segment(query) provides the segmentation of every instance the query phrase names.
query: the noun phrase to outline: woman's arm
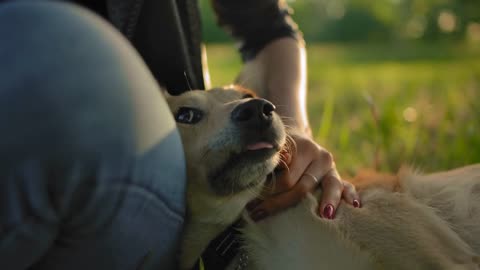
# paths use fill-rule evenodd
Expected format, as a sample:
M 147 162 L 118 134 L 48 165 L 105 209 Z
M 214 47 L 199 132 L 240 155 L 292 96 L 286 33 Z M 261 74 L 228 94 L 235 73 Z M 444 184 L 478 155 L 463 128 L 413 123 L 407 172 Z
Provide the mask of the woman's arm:
M 318 213 L 325 218 L 333 218 L 337 207 L 342 197 L 348 202 L 356 206 L 360 206 L 358 195 L 352 185 L 341 180 L 335 168 L 332 156 L 329 152 L 313 141 L 306 112 L 306 54 L 301 35 L 290 17 L 288 8 L 282 0 L 247 0 L 243 1 L 221 0 L 212 0 L 213 4 L 219 18 L 219 23 L 229 30 L 240 42 L 240 51 L 245 64 L 237 82 L 256 91 L 259 95 L 272 101 L 277 107 L 277 111 L 288 126 L 296 147 L 285 153 L 283 160 L 288 167 L 277 178 L 277 183 L 274 195 L 259 203 L 252 203 L 250 207 L 253 218 L 257 220 L 297 203 L 309 192 L 313 191 L 320 183 L 324 189 Z
M 268 44 L 251 60 L 246 63 L 238 80 L 242 84 L 257 90 L 260 95 L 272 101 L 277 107 L 277 112 L 284 118 L 284 122 L 289 126 L 296 145 L 296 151 L 292 151 L 284 160 L 288 165 L 289 169 L 283 171 L 278 178 L 276 190 L 277 194 L 252 208 L 252 218 L 259 219 L 295 204 L 304 197 L 306 193 L 310 192 L 316 188 L 317 184 L 312 175 L 320 180 L 324 191 L 321 200 L 318 211 L 319 215 L 326 218 L 333 218 L 337 207 L 342 198 L 355 206 L 360 207 L 359 197 L 354 188 L 350 183 L 341 180 L 337 171 L 331 154 L 326 150 L 313 141 L 306 111 L 306 52 L 302 43 L 290 37 L 275 39 Z
M 257 54 L 255 58 L 245 63 L 244 67 L 237 81 L 244 86 L 255 89 L 259 95 L 273 102 L 277 107 L 277 112 L 284 117 L 284 121 L 287 125 L 295 128 L 307 134 L 311 134 L 306 109 L 306 53 L 303 44 L 292 38 L 288 37 L 284 37 L 272 41 L 264 47 L 262 51 Z

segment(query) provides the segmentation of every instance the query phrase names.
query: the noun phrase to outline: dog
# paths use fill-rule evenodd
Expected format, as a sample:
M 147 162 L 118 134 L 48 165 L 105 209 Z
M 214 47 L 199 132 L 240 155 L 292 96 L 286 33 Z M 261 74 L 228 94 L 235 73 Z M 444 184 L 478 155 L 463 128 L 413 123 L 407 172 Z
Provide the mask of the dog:
M 280 152 L 285 146 L 288 136 L 281 119 L 275 112 L 275 106 L 266 100 L 256 97 L 251 91 L 234 86 L 203 91 L 190 91 L 178 96 L 167 96 L 167 101 L 174 116 L 183 142 L 187 167 L 187 214 L 179 261 L 181 269 L 192 269 L 210 241 L 239 218 L 243 218 L 246 224 L 241 230 L 243 242 L 240 253 L 231 263 L 227 269 L 302 269 L 480 269 L 480 164 L 423 176 L 405 168 L 395 176 L 370 174 L 354 179 L 362 199 L 362 208 L 355 208 L 342 202 L 337 209 L 335 219 L 330 220 L 319 217 L 316 212 L 321 190 L 308 195 L 297 205 L 256 223 L 250 219 L 245 209 L 246 204 L 264 191 L 271 183 L 268 179 L 280 161 Z

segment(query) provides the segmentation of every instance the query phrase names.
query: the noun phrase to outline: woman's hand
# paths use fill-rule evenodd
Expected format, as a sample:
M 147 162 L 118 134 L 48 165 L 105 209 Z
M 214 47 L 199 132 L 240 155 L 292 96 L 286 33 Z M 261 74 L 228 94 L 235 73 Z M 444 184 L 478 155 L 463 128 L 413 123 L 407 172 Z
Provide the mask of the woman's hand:
M 329 219 L 333 219 L 338 205 L 342 199 L 356 207 L 360 207 L 360 200 L 355 188 L 351 183 L 341 180 L 339 175 L 336 170 L 332 155 L 325 149 L 320 146 L 309 137 L 302 134 L 293 134 L 291 137 L 293 147 L 282 153 L 281 172 L 275 176 L 273 195 L 267 197 L 263 200 L 257 199 L 248 204 L 247 207 L 253 220 L 257 221 L 267 216 L 294 205 L 301 201 L 308 193 L 312 192 L 320 185 L 323 190 L 320 200 L 318 214 L 322 217 Z
M 296 147 L 283 154 L 284 169 L 274 179 L 274 195 L 266 197 L 264 201 L 255 200 L 247 206 L 254 220 L 258 220 L 298 203 L 310 192 L 321 186 L 323 190 L 318 211 L 319 215 L 325 218 L 334 218 L 336 209 L 342 198 L 349 203 L 359 208 L 360 204 L 359 197 L 352 184 L 341 180 L 335 168 L 335 164 L 330 153 L 312 140 L 308 134 L 309 126 L 306 108 L 306 52 L 303 43 L 289 37 L 283 37 L 275 40 L 266 45 L 253 59 L 245 63 L 243 70 L 237 82 L 256 91 L 258 95 L 264 97 L 274 103 L 277 107 L 276 111 L 282 118 L 287 126 L 300 132 L 291 135 Z

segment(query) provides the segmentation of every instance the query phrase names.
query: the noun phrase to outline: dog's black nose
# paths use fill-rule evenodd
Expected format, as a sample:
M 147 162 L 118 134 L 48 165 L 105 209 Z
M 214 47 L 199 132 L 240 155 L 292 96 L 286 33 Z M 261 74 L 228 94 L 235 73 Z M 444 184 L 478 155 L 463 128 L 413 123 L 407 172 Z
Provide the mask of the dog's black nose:
M 272 113 L 275 109 L 275 106 L 270 102 L 264 99 L 255 98 L 248 101 L 239 105 L 233 110 L 231 114 L 231 118 L 234 123 L 241 124 L 250 127 L 258 127 L 267 126 L 271 124 L 272 120 Z

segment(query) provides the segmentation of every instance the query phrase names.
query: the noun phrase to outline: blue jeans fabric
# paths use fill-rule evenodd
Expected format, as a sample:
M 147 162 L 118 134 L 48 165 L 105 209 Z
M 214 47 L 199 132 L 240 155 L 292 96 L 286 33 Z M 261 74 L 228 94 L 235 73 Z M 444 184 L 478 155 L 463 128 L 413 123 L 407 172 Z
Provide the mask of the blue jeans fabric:
M 0 4 L 0 269 L 10 270 L 27 269 L 174 269 L 180 234 L 183 226 L 185 210 L 185 168 L 180 139 L 171 115 L 155 81 L 139 56 L 125 39 L 103 20 L 83 9 L 66 3 L 38 1 L 23 1 Z

